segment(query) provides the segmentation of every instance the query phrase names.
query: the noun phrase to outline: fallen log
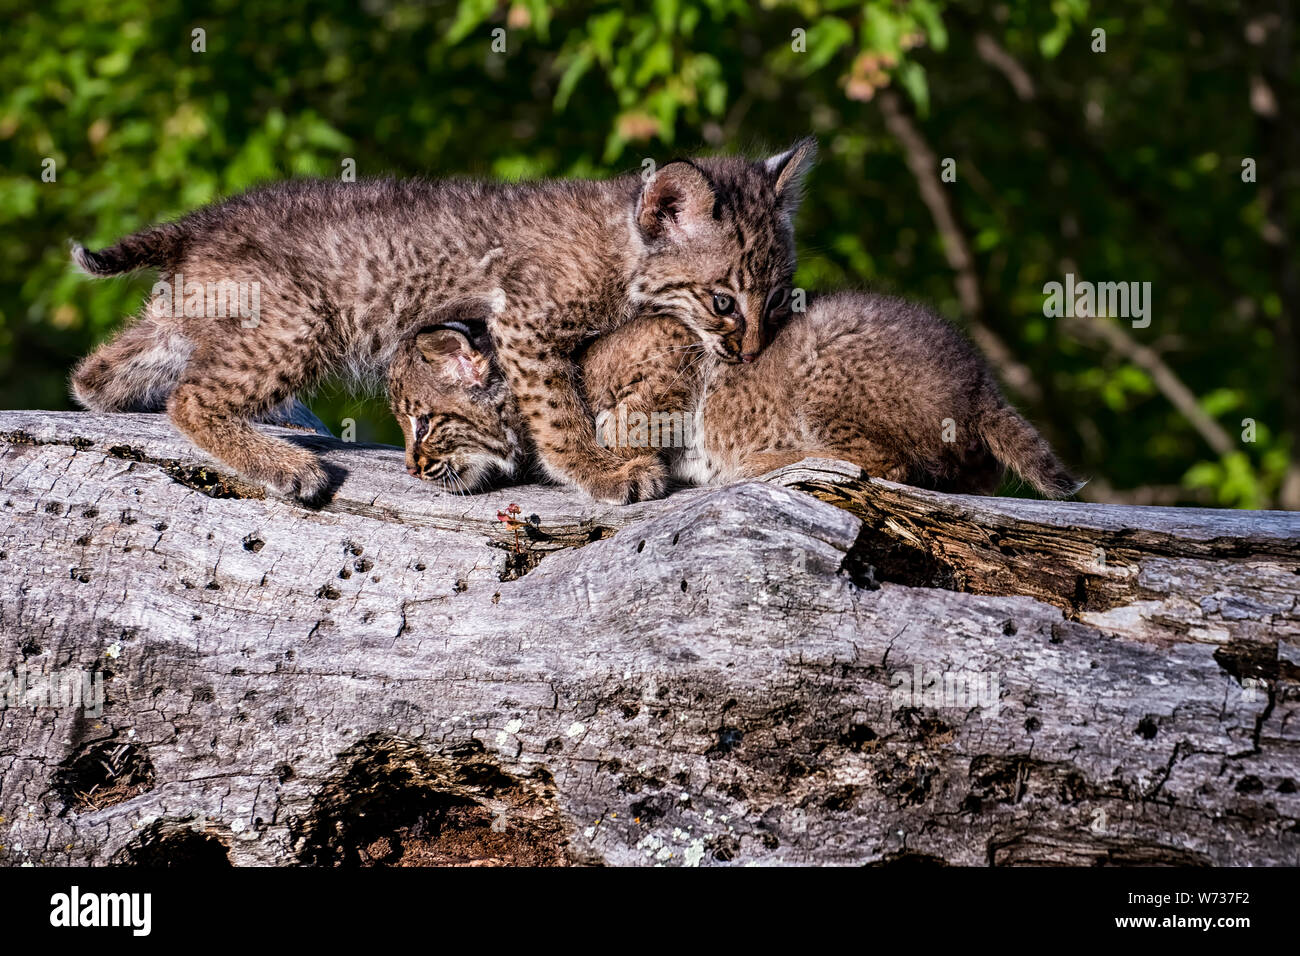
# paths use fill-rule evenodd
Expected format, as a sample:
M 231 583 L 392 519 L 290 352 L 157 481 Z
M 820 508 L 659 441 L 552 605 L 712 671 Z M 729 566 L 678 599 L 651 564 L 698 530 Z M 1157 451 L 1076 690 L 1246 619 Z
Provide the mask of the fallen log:
M 466 498 L 444 494 L 405 475 L 400 451 L 281 431 L 320 451 L 342 479 L 331 502 L 316 511 L 263 493 L 204 458 L 160 417 L 3 411 L 0 425 L 0 741 L 0 864 L 656 864 L 1300 864 L 1300 515 L 1131 507 L 942 495 L 866 478 L 847 464 L 812 459 L 757 481 L 619 508 L 560 489 L 528 485 Z

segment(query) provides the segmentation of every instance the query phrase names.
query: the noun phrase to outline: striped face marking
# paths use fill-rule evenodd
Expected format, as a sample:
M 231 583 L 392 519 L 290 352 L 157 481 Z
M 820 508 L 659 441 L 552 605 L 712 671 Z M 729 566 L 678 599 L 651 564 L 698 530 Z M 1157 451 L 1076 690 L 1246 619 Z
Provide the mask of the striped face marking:
M 413 476 L 436 483 L 449 493 L 473 493 L 499 474 L 513 475 L 520 458 L 518 436 L 507 426 L 506 403 L 510 394 L 498 376 L 486 381 L 459 375 L 440 354 L 432 361 L 415 348 L 401 349 L 389 368 L 389 405 L 403 429 L 406 442 L 406 470 Z

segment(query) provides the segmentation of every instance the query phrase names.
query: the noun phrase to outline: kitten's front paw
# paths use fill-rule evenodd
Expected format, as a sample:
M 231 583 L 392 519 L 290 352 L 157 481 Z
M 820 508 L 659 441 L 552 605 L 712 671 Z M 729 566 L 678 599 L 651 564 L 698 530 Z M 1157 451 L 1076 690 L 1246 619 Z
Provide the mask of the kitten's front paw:
M 326 469 L 315 455 L 305 451 L 302 456 L 296 456 L 292 462 L 284 462 L 277 465 L 267 479 L 266 483 L 273 489 L 283 495 L 294 497 L 308 504 L 320 503 L 326 497 L 331 485 L 331 479 Z
M 597 499 L 616 504 L 625 504 L 662 497 L 667 485 L 667 470 L 657 456 L 650 455 L 625 461 L 618 467 L 599 476 L 587 486 L 588 492 Z
M 315 462 L 309 467 L 301 470 L 295 474 L 292 480 L 290 492 L 296 497 L 306 503 L 313 504 L 321 502 L 328 494 L 331 484 L 329 474 L 319 462 Z

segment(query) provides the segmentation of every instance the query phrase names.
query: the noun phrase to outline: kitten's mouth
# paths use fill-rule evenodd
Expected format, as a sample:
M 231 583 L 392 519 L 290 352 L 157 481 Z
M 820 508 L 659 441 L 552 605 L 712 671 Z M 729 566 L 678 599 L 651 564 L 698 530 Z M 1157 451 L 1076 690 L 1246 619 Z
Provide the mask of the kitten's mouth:
M 731 350 L 719 345 L 714 347 L 713 352 L 725 362 L 729 364 L 737 364 L 750 359 L 744 359 L 738 351 Z

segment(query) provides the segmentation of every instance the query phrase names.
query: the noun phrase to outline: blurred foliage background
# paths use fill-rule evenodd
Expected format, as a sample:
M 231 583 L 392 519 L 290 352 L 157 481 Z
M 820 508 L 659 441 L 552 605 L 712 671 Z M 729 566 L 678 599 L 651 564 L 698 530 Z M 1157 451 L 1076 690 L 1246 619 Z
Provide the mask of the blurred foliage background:
M 1300 283 L 1291 236 L 1298 211 L 1290 0 L 1246 10 L 1235 2 L 943 2 L 939 0 L 671 0 L 608 2 L 344 0 L 47 2 L 38 6 L 0 2 L 0 407 L 70 408 L 64 379 L 72 362 L 139 308 L 152 276 L 90 281 L 70 268 L 65 244 L 75 236 L 94 247 L 259 182 L 291 176 L 338 176 L 349 157 L 360 175 L 602 176 L 699 150 L 760 151 L 814 132 L 823 147 L 799 221 L 802 287 L 871 287 L 928 301 L 964 327 L 993 361 L 1011 396 L 1092 483 L 1085 494 L 1102 500 L 1300 507 L 1300 473 L 1293 461 L 1300 424 L 1295 325 Z M 1044 282 L 1084 279 L 1153 283 L 1150 327 L 1104 317 L 1045 318 Z M 332 429 L 353 417 L 359 439 L 399 440 L 382 404 L 326 387 L 311 402 Z

